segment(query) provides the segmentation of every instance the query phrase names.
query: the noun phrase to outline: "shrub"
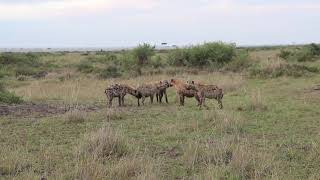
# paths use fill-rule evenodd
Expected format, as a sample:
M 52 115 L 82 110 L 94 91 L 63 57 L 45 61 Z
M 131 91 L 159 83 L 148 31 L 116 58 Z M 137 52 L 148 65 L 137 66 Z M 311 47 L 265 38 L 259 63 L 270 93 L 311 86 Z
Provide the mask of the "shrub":
M 39 67 L 41 64 L 39 60 L 38 56 L 32 53 L 4 53 L 0 55 L 0 64 L 5 65 L 17 65 L 21 66 L 22 65 L 34 67 Z
M 293 58 L 297 60 L 295 61 L 301 62 L 312 61 L 314 56 L 313 55 L 311 51 L 309 50 L 311 49 L 307 49 L 306 48 L 302 49 L 302 50 L 295 53 Z
M 133 48 L 132 52 L 134 56 L 138 61 L 139 66 L 140 65 L 147 64 L 151 57 L 152 56 L 155 54 L 155 47 L 150 45 L 151 44 L 147 44 L 145 43 L 141 45 L 140 45 L 134 49 Z
M 17 96 L 14 94 L 8 91 L 4 90 L 0 91 L 0 101 L 1 103 L 14 104 L 18 104 L 23 102 L 22 98 Z
M 314 60 L 314 57 L 320 55 L 320 48 L 318 45 L 314 44 L 309 44 L 311 45 L 304 46 L 300 48 L 295 50 L 296 51 L 281 50 L 279 57 L 285 59 L 285 60 L 301 62 L 312 61 Z
M 311 44 L 306 47 L 310 50 L 310 51 L 313 56 L 319 56 L 320 54 L 320 45 L 318 45 L 314 43 Z
M 25 66 L 25 65 L 23 66 L 18 66 L 15 71 L 16 77 L 21 76 L 31 76 L 35 75 L 40 71 L 35 68 L 29 66 Z
M 189 55 L 186 49 L 180 49 L 179 48 L 169 51 L 168 56 L 168 62 L 170 65 L 179 66 L 186 66 L 188 63 Z
M 235 58 L 225 66 L 224 70 L 235 72 L 240 72 L 246 69 L 250 66 L 249 56 L 247 52 L 243 51 L 237 53 L 237 56 L 233 57 Z
M 176 49 L 169 53 L 169 60 L 170 64 L 180 66 L 186 66 L 184 65 L 193 66 L 198 66 L 200 67 L 208 65 L 215 66 L 221 66 L 231 61 L 236 54 L 235 48 L 235 44 L 228 44 L 220 42 L 215 42 L 211 43 L 207 43 L 200 45 L 194 46 L 184 49 Z
M 151 59 L 151 65 L 152 67 L 157 69 L 158 68 L 162 67 L 165 65 L 162 63 L 162 59 L 160 55 L 159 55 L 155 56 L 155 57 Z
M 261 68 L 254 67 L 250 68 L 249 73 L 251 76 L 255 77 L 270 78 L 274 78 L 282 76 L 287 76 L 300 77 L 304 75 L 307 75 L 311 73 L 315 73 L 319 72 L 319 69 L 315 67 L 309 67 L 304 65 L 292 64 L 278 64 L 280 65 L 269 66 Z
M 111 65 L 113 66 L 108 66 L 107 68 L 103 70 L 99 73 L 99 77 L 102 78 L 106 79 L 107 78 L 113 78 L 120 77 L 121 75 L 119 68 L 117 66 Z
M 81 63 L 77 65 L 77 70 L 84 73 L 92 73 L 94 70 L 94 68 L 92 64 L 87 61 L 82 61 Z
M 279 55 L 278 56 L 283 59 L 287 60 L 292 54 L 292 52 L 287 50 L 281 50 Z

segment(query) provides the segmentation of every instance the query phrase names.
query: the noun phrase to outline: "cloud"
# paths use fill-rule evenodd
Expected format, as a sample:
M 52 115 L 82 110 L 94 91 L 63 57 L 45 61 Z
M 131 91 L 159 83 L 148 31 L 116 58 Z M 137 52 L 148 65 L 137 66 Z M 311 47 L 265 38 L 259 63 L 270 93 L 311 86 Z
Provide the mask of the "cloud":
M 150 9 L 156 5 L 156 1 L 152 0 L 139 0 L 135 1 L 131 0 L 120 0 L 122 1 L 114 0 L 53 0 L 43 1 L 42 2 L 36 1 L 30 3 L 24 2 L 20 2 L 4 3 L 0 1 L 0 20 L 19 20 L 42 19 L 58 17 L 74 16 L 87 14 L 98 13 L 120 8 L 139 9 L 139 10 Z
M 319 13 L 320 11 L 320 4 L 319 2 L 307 1 L 285 1 L 287 2 L 281 1 L 269 1 L 268 3 L 264 3 L 260 2 L 260 3 L 255 2 L 255 3 L 243 1 L 233 0 L 213 0 L 205 6 L 204 10 L 205 9 L 214 13 L 231 14 L 251 14 L 274 13 L 298 13 L 302 12 L 307 13 Z

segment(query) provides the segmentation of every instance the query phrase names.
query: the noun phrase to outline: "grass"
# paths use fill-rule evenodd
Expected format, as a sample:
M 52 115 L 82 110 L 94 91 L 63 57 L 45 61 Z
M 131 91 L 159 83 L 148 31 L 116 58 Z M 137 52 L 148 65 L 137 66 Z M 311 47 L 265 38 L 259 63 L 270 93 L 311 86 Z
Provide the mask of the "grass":
M 282 76 L 271 78 L 249 77 L 245 72 L 209 72 L 201 70 L 196 73 L 172 71 L 175 75 L 164 73 L 125 78 L 100 79 L 89 74 L 76 72 L 76 64 L 81 63 L 80 54 L 48 55 L 47 61 L 60 66 L 42 79 L 28 78 L 24 81 L 7 78 L 8 89 L 27 101 L 60 104 L 86 105 L 99 107 L 94 111 L 74 110 L 63 114 L 41 117 L 33 116 L 19 117 L 11 115 L 0 117 L 0 179 L 39 179 L 43 177 L 50 179 L 315 179 L 319 177 L 320 152 L 319 148 L 320 130 L 319 115 L 320 117 L 319 92 L 312 90 L 315 85 L 320 84 L 320 75 L 316 73 L 309 76 Z M 168 89 L 169 104 L 150 104 L 148 98 L 144 107 L 137 107 L 136 99 L 128 94 L 125 99 L 126 106 L 121 108 L 107 108 L 103 90 L 111 83 L 119 82 L 137 86 L 141 83 L 169 79 L 173 77 L 188 80 L 199 80 L 208 84 L 216 84 L 224 88 L 225 95 L 223 99 L 224 109 L 220 110 L 215 100 L 206 100 L 209 110 L 197 108 L 195 98 L 187 98 L 185 107 L 178 106 L 173 88 Z M 258 50 L 250 52 L 250 62 L 258 64 L 263 67 L 278 66 L 277 55 L 280 50 Z M 319 61 L 302 63 L 307 66 L 320 67 Z

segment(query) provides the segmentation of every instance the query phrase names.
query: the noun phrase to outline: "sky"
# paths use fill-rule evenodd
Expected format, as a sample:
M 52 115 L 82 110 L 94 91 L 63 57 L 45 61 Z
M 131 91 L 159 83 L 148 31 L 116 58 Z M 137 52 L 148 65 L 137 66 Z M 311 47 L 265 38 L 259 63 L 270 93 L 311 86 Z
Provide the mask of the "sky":
M 320 0 L 0 0 L 0 48 L 27 48 L 90 47 L 120 47 L 133 46 L 142 43 L 158 44 L 162 42 L 166 42 L 172 45 L 187 45 L 215 41 L 221 41 L 233 43 L 240 45 L 262 45 L 316 43 L 320 43 Z

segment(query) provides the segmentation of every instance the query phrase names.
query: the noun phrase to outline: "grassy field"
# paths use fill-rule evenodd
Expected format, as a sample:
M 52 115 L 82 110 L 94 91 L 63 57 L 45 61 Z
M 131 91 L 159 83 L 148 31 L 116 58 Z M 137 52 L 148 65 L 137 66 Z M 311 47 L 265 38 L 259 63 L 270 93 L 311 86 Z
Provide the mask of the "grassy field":
M 124 76 L 116 78 L 102 79 L 91 73 L 78 72 L 76 67 L 86 56 L 76 53 L 69 53 L 62 55 L 43 55 L 40 60 L 53 64 L 46 78 L 37 79 L 29 77 L 22 81 L 15 78 L 6 78 L 5 83 L 10 91 L 22 97 L 24 101 L 53 106 L 69 106 L 67 113 L 34 113 L 30 107 L 30 113 L 11 113 L 0 117 L 0 179 L 39 179 L 43 177 L 50 179 L 320 179 L 320 91 L 314 89 L 320 82 L 320 73 L 308 73 L 297 76 L 285 73 L 275 77 L 250 75 L 250 68 L 240 72 L 233 72 L 225 70 L 212 70 L 184 68 L 160 67 L 161 72 L 146 74 L 139 76 Z M 169 104 L 150 104 L 147 98 L 147 105 L 138 107 L 135 97 L 127 95 L 125 100 L 126 106 L 118 109 L 116 99 L 112 108 L 107 108 L 104 90 L 109 84 L 119 82 L 137 86 L 146 82 L 152 82 L 171 78 L 199 80 L 206 83 L 219 85 L 226 91 L 223 99 L 224 109 L 220 110 L 215 100 L 207 100 L 208 109 L 199 109 L 194 98 L 186 99 L 186 106 L 178 106 L 174 89 L 168 88 Z M 260 68 L 274 71 L 287 62 L 278 57 L 280 49 L 249 51 L 248 63 Z M 320 61 L 317 59 L 309 62 L 297 62 L 302 66 L 320 68 Z

